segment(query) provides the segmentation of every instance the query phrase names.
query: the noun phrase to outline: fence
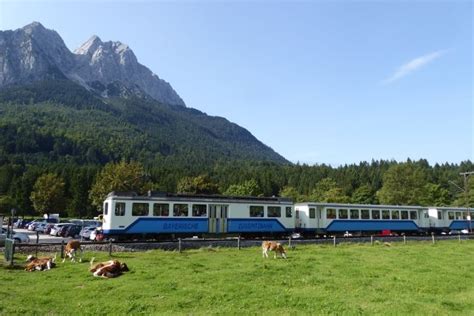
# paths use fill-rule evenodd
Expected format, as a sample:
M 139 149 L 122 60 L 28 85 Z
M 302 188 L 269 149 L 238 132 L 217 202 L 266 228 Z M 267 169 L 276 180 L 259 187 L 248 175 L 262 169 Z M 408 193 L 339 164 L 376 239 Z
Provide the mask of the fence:
M 154 249 L 160 249 L 180 252 L 184 250 L 191 249 L 223 247 L 240 249 L 244 247 L 256 247 L 261 245 L 262 239 L 245 239 L 239 238 L 217 239 L 179 239 L 171 241 L 162 241 L 158 242 L 154 241 L 113 241 L 92 242 L 86 241 L 80 243 L 84 251 L 91 251 L 108 252 L 109 256 L 116 252 L 129 252 L 144 251 Z M 457 240 L 460 242 L 467 240 L 474 240 L 474 235 L 438 236 L 433 235 L 429 236 L 377 236 L 355 237 L 337 237 L 314 239 L 295 239 L 277 240 L 288 247 L 291 248 L 301 245 L 319 244 L 328 245 L 336 247 L 342 243 L 369 243 L 373 245 L 377 243 L 392 242 L 399 242 L 405 244 L 409 242 L 424 241 L 435 243 L 444 240 Z M 57 253 L 64 257 L 64 250 L 65 242 L 60 243 L 15 244 L 13 247 L 15 252 L 24 254 L 39 253 Z
M 15 241 L 16 240 L 7 238 L 5 241 L 4 254 L 5 261 L 8 266 L 12 266 L 14 262 L 15 246 Z

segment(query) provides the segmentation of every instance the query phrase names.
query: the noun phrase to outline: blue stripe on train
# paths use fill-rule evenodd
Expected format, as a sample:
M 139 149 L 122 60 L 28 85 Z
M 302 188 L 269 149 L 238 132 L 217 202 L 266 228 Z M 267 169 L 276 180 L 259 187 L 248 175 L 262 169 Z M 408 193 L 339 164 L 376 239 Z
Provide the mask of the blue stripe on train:
M 109 234 L 120 233 L 131 234 L 154 233 L 204 233 L 208 231 L 208 218 L 139 218 L 125 229 L 121 230 L 113 229 L 115 230 L 104 230 L 104 234 Z
M 208 232 L 208 218 L 138 218 L 137 220 L 125 229 L 121 229 L 103 230 L 104 234 L 131 234 L 154 233 L 204 233 Z M 227 219 L 227 233 L 269 232 L 284 232 L 289 231 L 276 219 Z M 222 219 L 217 219 L 216 227 L 219 227 L 219 221 Z
M 328 232 L 357 231 L 370 231 L 387 230 L 410 231 L 415 231 L 419 230 L 419 228 L 414 221 L 399 220 L 401 221 L 393 220 L 333 220 L 326 229 Z
M 455 220 L 450 224 L 449 228 L 453 230 L 457 230 L 468 229 L 471 227 L 474 227 L 474 221 L 471 221 L 471 226 L 469 226 L 469 221 L 467 220 Z
M 229 233 L 239 233 L 262 232 L 285 232 L 288 230 L 276 219 L 229 219 L 227 224 Z

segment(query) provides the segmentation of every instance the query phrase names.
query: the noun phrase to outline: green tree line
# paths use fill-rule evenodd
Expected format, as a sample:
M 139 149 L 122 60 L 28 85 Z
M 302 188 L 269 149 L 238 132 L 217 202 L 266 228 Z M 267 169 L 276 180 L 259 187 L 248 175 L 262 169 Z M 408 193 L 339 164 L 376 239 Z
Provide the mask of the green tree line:
M 283 196 L 292 198 L 295 202 L 305 201 L 371 204 L 415 205 L 436 206 L 474 206 L 474 176 L 469 178 L 467 194 L 463 191 L 464 185 L 460 172 L 474 170 L 473 162 L 467 161 L 456 164 L 436 164 L 432 166 L 425 160 L 399 162 L 382 160 L 334 167 L 327 165 L 311 165 L 302 164 L 288 165 L 266 162 L 229 162 L 219 161 L 213 165 L 191 166 L 168 163 L 149 165 L 134 161 L 121 161 L 116 163 L 79 165 L 74 163 L 69 164 L 58 162 L 45 165 L 32 165 L 8 163 L 0 166 L 0 213 L 8 214 L 11 208 L 16 208 L 21 215 L 39 215 L 45 213 L 59 213 L 63 216 L 78 217 L 87 217 L 96 216 L 100 210 L 105 196 L 111 191 L 135 191 L 143 195 L 149 190 L 172 192 L 250 196 Z

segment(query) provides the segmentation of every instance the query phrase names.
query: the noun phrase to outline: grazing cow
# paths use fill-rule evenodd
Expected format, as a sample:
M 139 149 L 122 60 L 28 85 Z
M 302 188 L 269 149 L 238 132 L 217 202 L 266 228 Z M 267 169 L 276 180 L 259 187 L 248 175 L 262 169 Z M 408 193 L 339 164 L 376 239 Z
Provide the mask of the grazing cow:
M 121 263 L 117 260 L 112 260 L 94 265 L 93 264 L 95 258 L 92 258 L 90 265 L 91 265 L 90 272 L 92 272 L 95 277 L 112 278 L 116 277 L 120 275 L 124 272 L 129 271 L 128 267 L 125 263 Z
M 76 240 L 71 240 L 66 244 L 65 251 L 65 256 L 62 262 L 64 263 L 67 257 L 71 258 L 71 261 L 74 262 L 76 261 L 76 255 L 77 251 L 80 251 L 81 253 L 81 258 L 79 258 L 79 262 L 82 262 L 82 250 L 81 246 L 80 241 Z
M 274 256 L 275 260 L 278 254 L 283 258 L 287 259 L 286 252 L 283 246 L 279 243 L 272 241 L 263 241 L 262 244 L 262 256 L 268 258 L 268 251 L 274 251 Z
M 37 258 L 33 255 L 29 255 L 26 260 L 28 263 L 25 268 L 25 272 L 26 271 L 32 272 L 37 270 L 39 271 L 48 270 L 55 266 L 56 255 L 53 257 L 47 257 Z

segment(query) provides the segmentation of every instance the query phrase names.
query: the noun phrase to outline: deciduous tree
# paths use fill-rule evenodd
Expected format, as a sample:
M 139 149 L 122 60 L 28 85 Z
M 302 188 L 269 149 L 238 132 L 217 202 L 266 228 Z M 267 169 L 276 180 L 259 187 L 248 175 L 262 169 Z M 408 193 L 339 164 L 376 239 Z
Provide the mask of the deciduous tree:
M 219 193 L 218 185 L 212 182 L 212 180 L 206 175 L 201 175 L 196 177 L 187 177 L 183 178 L 178 182 L 177 189 L 178 193 L 199 194 L 214 194 Z
M 64 189 L 65 185 L 63 179 L 57 175 L 52 173 L 48 173 L 42 175 L 37 179 L 33 188 L 30 198 L 33 204 L 34 209 L 40 214 L 58 213 L 63 211 L 65 206 Z
M 256 180 L 252 179 L 250 179 L 241 184 L 234 184 L 230 185 L 226 191 L 224 193 L 225 195 L 242 196 L 258 196 L 262 194 L 262 191 L 259 186 Z
M 382 189 L 378 191 L 377 195 L 381 204 L 408 205 L 420 205 L 424 194 L 425 186 L 427 182 L 427 176 L 423 169 L 415 165 L 411 162 L 391 166 L 383 176 L 383 185 Z
M 101 209 L 107 194 L 113 191 L 133 191 L 140 194 L 146 192 L 152 185 L 147 181 L 145 172 L 142 164 L 135 162 L 130 162 L 122 161 L 118 163 L 107 163 L 104 167 L 98 174 L 90 192 L 89 197 L 96 208 Z

